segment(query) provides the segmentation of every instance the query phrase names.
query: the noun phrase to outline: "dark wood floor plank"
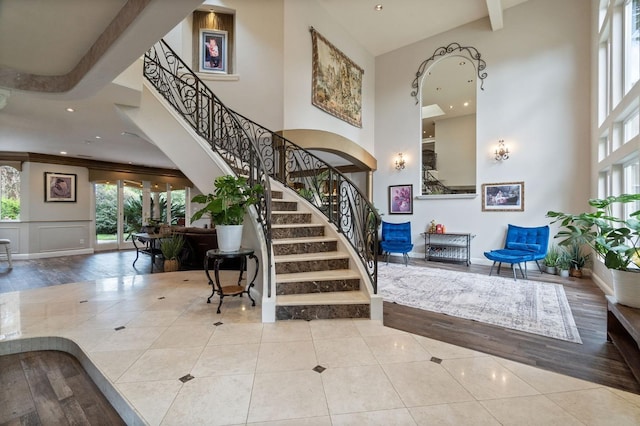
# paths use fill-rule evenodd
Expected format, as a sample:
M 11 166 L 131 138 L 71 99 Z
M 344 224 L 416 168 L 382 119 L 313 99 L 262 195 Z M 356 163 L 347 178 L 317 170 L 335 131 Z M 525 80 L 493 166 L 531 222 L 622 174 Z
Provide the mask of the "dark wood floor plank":
M 0 384 L 10 383 L 12 378 L 22 375 L 27 391 L 15 392 L 6 392 L 5 398 L 0 406 L 0 425 L 121 425 L 125 424 L 75 358 L 69 354 L 57 351 L 35 351 L 26 353 L 0 356 Z M 19 411 L 11 408 L 18 406 L 32 407 L 32 409 Z
M 20 359 L 17 357 L 0 357 L 0 424 L 4 424 L 36 412 L 35 404 L 32 399 L 29 386 L 21 366 Z

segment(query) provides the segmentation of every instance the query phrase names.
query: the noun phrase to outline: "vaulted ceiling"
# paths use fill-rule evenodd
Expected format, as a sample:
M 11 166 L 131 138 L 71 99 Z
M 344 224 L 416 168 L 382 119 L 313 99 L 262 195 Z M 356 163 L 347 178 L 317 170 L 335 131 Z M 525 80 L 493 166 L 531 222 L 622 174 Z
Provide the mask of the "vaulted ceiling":
M 162 152 L 119 118 L 113 107 L 113 91 L 103 89 L 152 45 L 192 11 L 201 6 L 203 0 L 0 0 L 0 121 L 0 151 L 23 151 L 59 155 L 63 150 L 72 156 L 124 163 L 132 161 L 142 165 L 172 168 L 173 164 Z M 527 0 L 318 0 L 319 4 L 363 46 L 376 56 L 487 16 L 494 31 L 503 27 L 503 10 Z M 375 4 L 382 4 L 382 11 L 375 10 Z M 76 112 L 68 113 L 66 108 L 73 108 Z

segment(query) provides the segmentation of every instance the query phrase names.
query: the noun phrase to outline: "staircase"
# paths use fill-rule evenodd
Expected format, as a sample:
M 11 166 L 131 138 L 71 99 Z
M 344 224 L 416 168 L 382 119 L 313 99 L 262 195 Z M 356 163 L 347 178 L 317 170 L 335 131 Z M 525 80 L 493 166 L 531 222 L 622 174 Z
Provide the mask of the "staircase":
M 338 235 L 332 236 L 330 225 L 319 222 L 313 213 L 299 210 L 299 203 L 293 199 L 285 200 L 282 191 L 272 191 L 272 235 L 276 280 L 276 320 L 300 319 L 370 318 L 370 299 L 366 291 L 361 289 L 361 275 L 351 264 L 352 260 L 348 252 L 342 248 Z
M 262 250 L 258 254 L 264 267 L 262 293 L 263 320 L 286 319 L 355 318 L 360 317 L 382 319 L 382 299 L 377 293 L 377 230 L 381 220 L 375 209 L 364 193 L 346 176 L 333 166 L 278 134 L 226 107 L 164 41 L 160 41 L 145 54 L 143 100 L 156 107 L 124 111 L 185 173 L 197 186 L 207 188 L 212 179 L 199 176 L 208 170 L 216 176 L 231 173 L 247 176 L 254 182 L 262 184 L 265 190 L 256 206 L 253 238 Z M 186 143 L 193 141 L 197 147 L 194 151 L 186 148 Z M 290 188 L 294 187 L 307 193 L 304 198 Z M 282 192 L 270 191 L 274 187 Z

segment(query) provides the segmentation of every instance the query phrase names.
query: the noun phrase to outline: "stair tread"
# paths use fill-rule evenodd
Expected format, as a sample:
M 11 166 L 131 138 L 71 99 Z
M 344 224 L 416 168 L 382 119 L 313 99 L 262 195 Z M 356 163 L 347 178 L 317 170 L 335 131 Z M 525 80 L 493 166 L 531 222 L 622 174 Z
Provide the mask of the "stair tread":
M 288 228 L 307 227 L 324 227 L 324 224 L 318 223 L 305 223 L 303 224 L 272 224 L 271 227 L 274 228 Z
M 369 304 L 370 301 L 366 294 L 362 291 L 343 291 L 339 292 L 313 293 L 301 294 L 279 295 L 276 299 L 276 305 L 279 306 L 306 305 L 319 305 L 334 304 L 338 305 L 343 304 Z
M 276 255 L 274 259 L 276 263 L 281 262 L 308 261 L 315 260 L 326 260 L 345 259 L 349 259 L 350 257 L 347 252 L 332 251 L 330 252 L 306 253 L 297 254 L 281 255 Z
M 292 273 L 278 274 L 276 276 L 276 283 L 283 283 L 305 281 L 324 281 L 340 279 L 359 279 L 360 275 L 355 271 L 348 269 L 335 269 L 337 270 L 316 271 Z
M 326 242 L 330 242 L 337 241 L 337 238 L 333 237 L 325 236 L 318 236 L 314 237 L 309 237 L 287 238 L 277 239 L 273 241 L 273 244 L 292 244 L 305 243 Z

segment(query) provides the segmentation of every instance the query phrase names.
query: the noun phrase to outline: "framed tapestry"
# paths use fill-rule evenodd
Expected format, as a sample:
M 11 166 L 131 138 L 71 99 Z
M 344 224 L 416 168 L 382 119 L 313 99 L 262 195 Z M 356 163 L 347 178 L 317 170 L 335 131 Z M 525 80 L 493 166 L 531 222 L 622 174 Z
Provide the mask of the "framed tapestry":
M 312 104 L 326 112 L 356 127 L 362 127 L 362 82 L 364 71 L 314 29 L 311 28 L 313 54 L 312 59 Z
M 225 31 L 206 29 L 201 29 L 199 41 L 199 72 L 216 73 L 228 73 L 227 60 L 227 32 Z
M 524 211 L 524 182 L 512 182 L 508 183 L 494 183 L 482 185 L 482 211 Z
M 76 202 L 77 178 L 76 174 L 44 172 L 45 186 L 45 202 Z
M 413 186 L 409 184 L 410 185 L 395 185 L 389 186 L 389 214 L 413 214 L 413 197 L 412 192 Z

